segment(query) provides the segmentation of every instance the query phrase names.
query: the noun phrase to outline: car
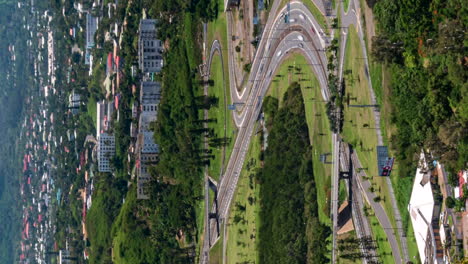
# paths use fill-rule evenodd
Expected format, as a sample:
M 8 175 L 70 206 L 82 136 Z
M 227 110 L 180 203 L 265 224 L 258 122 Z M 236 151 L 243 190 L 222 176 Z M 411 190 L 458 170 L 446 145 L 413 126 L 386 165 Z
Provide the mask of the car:
M 278 50 L 277 57 L 279 57 L 282 53 L 281 49 L 279 52 Z
M 300 41 L 303 41 L 304 39 L 302 35 L 300 35 L 296 38 Z
M 299 14 L 299 17 L 302 21 L 304 18 L 305 17 L 301 14 Z

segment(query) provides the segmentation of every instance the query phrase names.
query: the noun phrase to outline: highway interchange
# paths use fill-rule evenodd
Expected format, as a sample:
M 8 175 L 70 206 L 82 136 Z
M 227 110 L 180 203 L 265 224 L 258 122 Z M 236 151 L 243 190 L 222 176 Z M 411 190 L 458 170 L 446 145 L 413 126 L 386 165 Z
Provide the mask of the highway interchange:
M 228 40 L 228 62 L 231 98 L 232 102 L 237 105 L 236 111 L 232 111 L 234 121 L 238 129 L 234 146 L 226 168 L 217 186 L 217 205 L 209 208 L 206 212 L 216 213 L 221 221 L 228 218 L 230 206 L 250 143 L 252 133 L 261 110 L 262 101 L 272 80 L 275 76 L 275 72 L 285 58 L 292 52 L 300 53 L 305 57 L 316 76 L 320 86 L 322 96 L 325 101 L 329 100 L 327 61 L 325 50 L 330 41 L 319 24 L 304 4 L 299 1 L 290 1 L 289 24 L 285 21 L 284 16 L 287 6 L 280 6 L 280 1 L 274 1 L 251 67 L 250 75 L 244 87 L 237 87 L 235 73 L 233 69 L 235 63 L 232 54 L 232 44 Z M 333 226 L 333 248 L 336 249 L 336 234 L 338 227 L 338 184 L 340 169 L 340 137 L 336 134 L 332 134 L 333 163 L 332 182 L 331 215 Z M 210 247 L 219 239 L 217 221 L 205 216 L 205 236 L 207 230 L 210 235 L 204 239 L 204 245 L 200 257 L 200 263 L 208 263 Z M 342 8 L 343 28 L 341 35 L 341 42 L 346 43 L 347 27 L 352 24 L 361 27 L 355 10 L 359 11 L 359 4 L 355 1 L 351 1 L 349 12 L 345 14 Z M 395 259 L 395 263 L 401 263 L 402 261 L 399 247 L 394 234 L 386 229 Z M 339 61 L 340 65 L 339 75 L 341 80 L 344 57 L 345 44 L 341 44 Z M 377 218 L 384 221 L 386 226 L 391 226 L 384 210 L 382 216 Z M 367 224 L 360 229 L 365 233 L 370 233 Z M 332 263 L 336 262 L 336 251 L 332 250 Z M 228 18 L 228 33 L 232 32 Z M 219 42 L 215 42 L 216 48 L 219 49 Z M 211 48 L 210 57 L 214 53 Z M 360 161 L 356 160 L 356 165 Z

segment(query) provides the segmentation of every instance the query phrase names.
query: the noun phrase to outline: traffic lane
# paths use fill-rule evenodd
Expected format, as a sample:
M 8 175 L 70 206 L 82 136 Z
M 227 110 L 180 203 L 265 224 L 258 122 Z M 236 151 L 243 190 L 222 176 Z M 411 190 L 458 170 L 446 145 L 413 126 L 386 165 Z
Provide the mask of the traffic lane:
M 238 155 L 240 156 L 239 160 L 235 163 L 235 177 L 241 171 L 243 160 L 247 151 L 248 145 L 250 141 L 250 135 L 253 129 L 253 125 L 256 118 L 260 112 L 260 107 L 257 106 L 261 104 L 262 96 L 258 93 L 266 90 L 268 85 L 271 83 L 271 76 L 266 78 L 262 89 L 256 89 L 255 96 L 250 97 L 246 107 L 247 107 L 248 118 L 247 129 L 240 128 L 240 132 L 237 140 L 242 141 L 240 153 L 234 153 L 234 157 Z M 225 213 L 232 197 L 235 185 L 237 181 L 230 181 L 231 178 L 230 169 L 228 169 L 227 174 L 228 176 L 224 178 L 229 180 L 228 186 L 229 190 L 228 191 L 227 196 L 221 191 L 219 198 L 220 202 L 220 209 L 222 213 L 221 217 L 225 217 Z M 272 63 L 273 67 L 277 67 L 280 63 Z M 286 55 L 288 50 L 286 50 L 284 56 Z

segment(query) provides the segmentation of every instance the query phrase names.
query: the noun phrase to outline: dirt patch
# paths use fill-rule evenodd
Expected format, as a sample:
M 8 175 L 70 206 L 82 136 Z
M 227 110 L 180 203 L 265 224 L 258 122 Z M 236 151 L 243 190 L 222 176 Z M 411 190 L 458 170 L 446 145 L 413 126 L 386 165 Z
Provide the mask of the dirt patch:
M 365 25 L 366 37 L 368 41 L 368 45 L 367 49 L 370 50 L 370 48 L 372 37 L 376 35 L 375 30 L 375 25 L 374 16 L 371 8 L 367 5 L 366 1 L 363 1 L 364 6 L 363 4 L 364 17 L 366 22 Z

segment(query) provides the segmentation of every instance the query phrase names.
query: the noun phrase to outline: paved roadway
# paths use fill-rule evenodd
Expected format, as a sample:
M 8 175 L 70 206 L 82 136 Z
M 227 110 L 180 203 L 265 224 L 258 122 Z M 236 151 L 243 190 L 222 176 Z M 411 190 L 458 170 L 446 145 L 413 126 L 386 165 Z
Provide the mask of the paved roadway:
M 401 252 L 396 239 L 395 230 L 390 222 L 387 214 L 380 202 L 375 202 L 374 198 L 378 196 L 373 192 L 368 191 L 372 185 L 367 179 L 366 181 L 367 176 L 364 170 L 358 168 L 362 168 L 362 166 L 355 151 L 351 154 L 353 165 L 355 168 L 357 184 L 365 198 L 372 208 L 381 226 L 384 230 L 391 247 L 392 252 L 391 252 L 394 258 L 394 263 L 398 264 L 402 263 Z
M 253 63 L 249 79 L 245 88 L 239 93 L 235 87 L 231 87 L 231 95 L 234 101 L 245 102 L 240 113 L 235 111 L 233 113 L 238 130 L 236 141 L 225 173 L 218 187 L 218 191 L 219 219 L 225 219 L 228 215 L 229 209 L 248 148 L 255 123 L 260 113 L 263 98 L 274 76 L 274 72 L 288 54 L 294 51 L 302 53 L 314 71 L 320 84 L 323 100 L 328 100 L 326 60 L 324 50 L 327 40 L 322 36 L 320 27 L 309 11 L 301 2 L 291 1 L 290 15 L 291 21 L 288 25 L 284 23 L 284 18 L 280 16 L 286 7 L 277 12 L 278 1 L 275 1 L 270 14 L 277 14 L 276 16 L 272 15 L 268 20 Z M 211 220 L 210 227 L 211 241 L 213 245 L 218 237 L 215 224 Z M 206 263 L 208 259 L 203 252 L 201 260 L 202 263 Z
M 363 54 L 365 66 L 366 78 L 371 96 L 371 105 L 377 105 L 376 97 L 371 83 L 368 61 L 367 48 L 364 39 L 364 31 L 360 20 L 361 18 L 361 10 L 359 1 L 354 0 L 349 2 L 348 12 L 344 12 L 343 4 L 341 5 L 342 29 L 342 47 L 340 50 L 340 66 L 344 60 L 347 29 L 350 25 L 354 25 L 357 30 Z M 401 243 L 401 250 L 403 254 L 403 260 L 405 263 L 410 260 L 409 258 L 406 237 L 405 237 L 400 214 L 394 193 L 392 183 L 390 177 L 386 177 L 386 183 L 389 189 L 391 203 L 398 233 L 399 239 Z M 383 142 L 380 123 L 380 112 L 378 107 L 374 107 L 373 112 L 378 143 L 378 145 L 383 145 Z M 342 78 L 342 71 L 340 71 L 340 81 Z M 397 243 L 396 241 L 392 241 L 388 240 L 392 243 Z M 381 214 L 381 218 L 386 217 Z

